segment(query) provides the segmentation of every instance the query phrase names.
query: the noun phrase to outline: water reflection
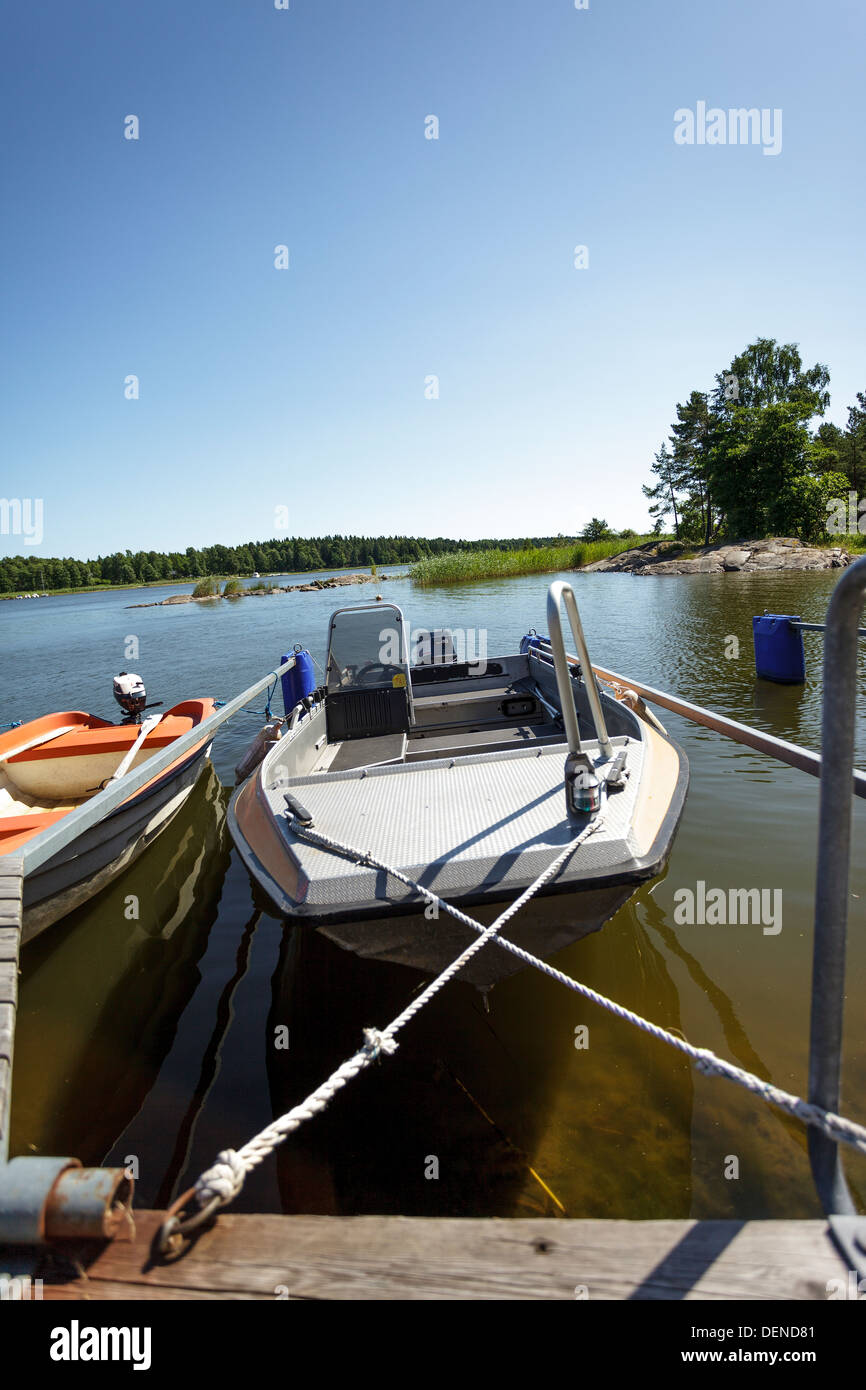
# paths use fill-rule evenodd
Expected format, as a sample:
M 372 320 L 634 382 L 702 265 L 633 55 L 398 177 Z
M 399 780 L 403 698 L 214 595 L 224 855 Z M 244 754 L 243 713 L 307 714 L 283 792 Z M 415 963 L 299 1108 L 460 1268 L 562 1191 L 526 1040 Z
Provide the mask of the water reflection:
M 604 1215 L 615 1192 L 618 1214 L 687 1213 L 690 1205 L 689 1117 L 692 1098 L 692 1070 L 654 1041 L 631 1036 L 626 1026 L 531 970 L 498 984 L 491 993 L 489 1014 L 477 989 L 457 983 L 441 993 L 401 1032 L 399 1052 L 351 1084 L 323 1116 L 301 1128 L 277 1153 L 280 1194 L 284 1211 L 431 1215 Z M 290 1051 L 268 1050 L 268 1071 L 274 1115 L 295 1104 L 359 1045 L 365 1025 L 381 1024 L 401 1011 L 419 986 L 414 971 L 344 954 L 315 932 L 287 927 L 274 980 L 267 1035 L 282 1023 L 291 1031 Z M 603 933 L 572 946 L 555 958 L 558 966 L 673 1027 L 679 1024 L 679 1001 L 664 958 L 629 907 L 619 914 L 616 953 L 600 949 Z M 580 1026 L 588 1025 L 588 1046 L 575 1046 Z M 661 1144 L 664 1161 L 645 1161 Z
M 149 1091 L 170 1046 L 179 1019 L 200 979 L 196 964 L 204 950 L 228 856 L 224 827 L 225 795 L 210 763 L 171 825 L 120 880 L 23 950 L 23 984 L 17 1030 L 11 1141 L 13 1152 L 73 1153 L 85 1163 L 98 1163 Z M 139 916 L 130 918 L 132 897 L 137 899 Z

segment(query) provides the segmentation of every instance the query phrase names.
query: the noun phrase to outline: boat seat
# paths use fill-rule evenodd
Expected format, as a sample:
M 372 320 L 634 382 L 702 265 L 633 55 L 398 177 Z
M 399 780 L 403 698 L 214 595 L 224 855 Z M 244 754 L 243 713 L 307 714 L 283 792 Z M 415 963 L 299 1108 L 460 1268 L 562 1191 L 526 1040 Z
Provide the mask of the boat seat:
M 67 806 L 56 810 L 35 812 L 29 815 L 7 816 L 0 817 L 0 852 L 8 855 L 25 844 L 34 836 L 67 814 L 72 808 Z
M 68 805 L 58 809 L 44 810 L 23 815 L 7 816 L 0 817 L 0 835 L 10 835 L 45 827 L 68 813 L 73 808 Z
M 518 721 L 528 723 L 545 723 L 549 717 L 534 693 L 507 687 L 499 690 L 423 697 L 415 701 L 415 729 L 434 730 L 463 725 L 470 727 L 482 724 L 492 727 L 512 724 Z
M 97 724 L 86 725 L 26 749 L 7 759 L 10 770 L 20 764 L 107 753 L 118 753 L 118 760 L 130 749 L 141 731 L 139 725 L 131 724 L 125 725 Z M 169 713 L 163 716 L 147 737 L 144 753 L 149 755 L 183 735 L 193 727 L 193 718 Z
M 431 734 L 416 733 L 409 742 L 406 757 L 406 763 L 512 750 L 516 748 L 565 745 L 566 737 L 563 727 L 551 721 L 543 724 L 489 727 L 463 732 L 435 732 Z

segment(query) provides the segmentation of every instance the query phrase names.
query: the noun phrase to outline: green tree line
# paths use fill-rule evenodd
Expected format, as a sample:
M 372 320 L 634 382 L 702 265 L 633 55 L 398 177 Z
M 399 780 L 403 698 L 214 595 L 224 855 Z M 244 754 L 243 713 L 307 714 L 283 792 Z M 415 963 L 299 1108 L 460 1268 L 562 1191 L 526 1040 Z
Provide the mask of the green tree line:
M 214 545 L 199 549 L 190 546 L 183 552 L 123 551 L 89 560 L 21 555 L 0 559 L 0 592 L 26 592 L 106 585 L 129 585 L 170 580 L 187 581 L 211 576 L 306 572 L 322 569 L 410 564 L 424 558 L 461 550 L 518 549 L 567 543 L 577 538 L 569 536 L 509 539 L 455 540 L 446 538 L 374 537 L 334 535 L 316 538 L 291 538 L 249 542 L 236 547 Z
M 715 380 L 709 391 L 693 390 L 686 401 L 677 405 L 670 436 L 660 447 L 651 466 L 654 482 L 643 488 L 659 533 L 670 520 L 677 538 L 704 545 L 721 538 L 757 538 L 771 534 L 794 536 L 806 540 L 825 540 L 832 501 L 866 489 L 866 392 L 857 394 L 857 404 L 849 408 L 845 430 L 822 419 L 829 403 L 829 369 L 820 363 L 805 368 L 796 344 L 761 338 L 745 348 Z

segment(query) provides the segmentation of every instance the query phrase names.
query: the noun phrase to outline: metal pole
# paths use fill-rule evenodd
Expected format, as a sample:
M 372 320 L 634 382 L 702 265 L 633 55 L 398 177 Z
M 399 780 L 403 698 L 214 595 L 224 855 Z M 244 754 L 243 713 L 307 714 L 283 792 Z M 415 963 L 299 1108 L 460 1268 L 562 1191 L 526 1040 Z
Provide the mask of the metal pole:
M 550 585 L 547 601 L 547 617 L 555 672 L 563 720 L 570 753 L 579 753 L 581 748 L 573 690 L 571 684 L 562 631 L 560 612 L 560 603 L 562 591 L 567 587 L 563 582 L 557 581 Z
M 793 620 L 788 624 L 792 628 L 797 628 L 803 631 L 826 631 L 827 623 L 810 623 Z M 866 637 L 866 629 L 862 628 L 857 628 L 857 637 Z
M 582 666 L 582 670 L 597 737 L 601 750 L 607 759 L 613 758 L 613 749 L 608 735 L 594 670 L 590 660 L 576 601 L 572 587 L 567 584 L 563 586 L 566 609 Z
M 547 617 L 556 676 L 563 716 L 570 752 L 580 752 L 580 743 L 574 696 L 568 671 L 569 660 L 565 650 L 560 613 L 560 605 L 563 597 L 576 646 L 600 749 L 607 759 L 611 759 L 613 755 L 594 672 L 589 656 L 575 597 L 572 587 L 563 581 L 555 581 L 549 588 L 547 602 Z
M 823 670 L 822 755 L 814 934 L 809 1076 L 809 1101 L 835 1113 L 839 1111 L 851 833 L 850 785 L 854 756 L 858 624 L 866 596 L 866 556 L 847 569 L 832 593 L 827 615 Z M 847 1185 L 837 1144 L 810 1126 L 808 1144 L 813 1176 L 826 1214 L 856 1215 L 856 1208 Z

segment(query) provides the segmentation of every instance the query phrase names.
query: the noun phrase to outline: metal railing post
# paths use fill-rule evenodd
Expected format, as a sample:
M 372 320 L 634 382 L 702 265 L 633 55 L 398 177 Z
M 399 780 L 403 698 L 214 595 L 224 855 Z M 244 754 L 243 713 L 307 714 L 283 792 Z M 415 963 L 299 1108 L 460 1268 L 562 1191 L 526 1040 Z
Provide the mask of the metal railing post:
M 555 581 L 549 588 L 547 602 L 547 618 L 557 683 L 570 752 L 580 751 L 577 717 L 563 637 L 559 605 L 563 597 L 576 647 L 597 737 L 601 751 L 608 760 L 613 757 L 613 750 L 608 734 L 595 675 L 589 656 L 575 597 L 572 587 L 563 581 Z
M 809 1071 L 809 1101 L 827 1110 L 839 1113 L 851 835 L 851 785 L 854 760 L 858 625 L 866 596 L 866 560 L 865 556 L 848 568 L 834 589 L 827 612 L 823 672 L 821 781 L 815 904 Z M 818 1193 L 836 1238 L 848 1259 L 862 1268 L 866 1259 L 866 1220 L 856 1220 L 856 1207 L 849 1191 L 837 1143 L 810 1126 L 808 1136 L 810 1163 Z

